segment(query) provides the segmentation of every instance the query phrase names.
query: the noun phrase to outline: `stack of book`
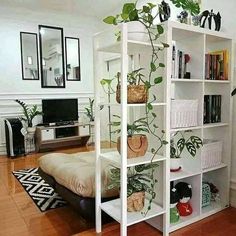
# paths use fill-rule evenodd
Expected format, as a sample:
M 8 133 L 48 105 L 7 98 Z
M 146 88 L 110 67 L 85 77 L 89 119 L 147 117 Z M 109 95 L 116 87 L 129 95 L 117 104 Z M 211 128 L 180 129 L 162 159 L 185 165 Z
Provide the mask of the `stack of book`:
M 189 62 L 185 59 L 190 56 L 189 55 L 184 53 L 183 51 L 178 49 L 174 40 L 172 43 L 172 69 L 171 78 L 184 78 L 187 70 L 187 62 Z
M 228 51 L 226 50 L 223 50 L 219 51 L 211 52 L 205 55 L 205 79 L 210 80 L 228 80 Z
M 204 124 L 210 123 L 214 123 L 221 122 L 221 95 L 205 95 L 204 98 Z

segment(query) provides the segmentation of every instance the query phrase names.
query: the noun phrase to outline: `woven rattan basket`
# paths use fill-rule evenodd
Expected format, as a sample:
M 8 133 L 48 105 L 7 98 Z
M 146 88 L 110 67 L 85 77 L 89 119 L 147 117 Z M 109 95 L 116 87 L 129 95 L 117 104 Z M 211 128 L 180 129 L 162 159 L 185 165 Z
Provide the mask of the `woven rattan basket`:
M 128 85 L 127 88 L 127 103 L 129 104 L 142 103 L 146 103 L 148 99 L 148 95 L 147 91 L 145 87 L 145 85 Z M 120 98 L 121 94 L 120 92 L 121 88 L 119 84 L 117 87 L 116 96 L 116 101 L 119 103 L 121 103 L 121 99 Z

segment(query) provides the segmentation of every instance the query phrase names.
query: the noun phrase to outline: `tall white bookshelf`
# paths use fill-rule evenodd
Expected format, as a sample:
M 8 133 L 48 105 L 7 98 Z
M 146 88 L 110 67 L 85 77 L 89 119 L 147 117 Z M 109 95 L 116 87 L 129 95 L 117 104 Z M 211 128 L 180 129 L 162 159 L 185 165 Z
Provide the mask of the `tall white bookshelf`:
M 101 212 L 104 211 L 121 225 L 120 235 L 127 236 L 127 227 L 142 221 L 145 221 L 163 232 L 163 235 L 169 235 L 169 233 L 216 213 L 229 206 L 230 161 L 231 157 L 231 134 L 232 100 L 230 96 L 233 78 L 233 43 L 230 37 L 222 33 L 174 22 L 168 22 L 164 23 L 165 35 L 162 40 L 172 46 L 173 39 L 178 46 L 191 55 L 191 62 L 188 69 L 191 73 L 191 79 L 171 78 L 172 64 L 172 47 L 167 48 L 161 58 L 165 61 L 166 68 L 162 71 L 164 80 L 154 92 L 157 96 L 157 102 L 153 103 L 154 111 L 159 116 L 158 125 L 166 131 L 165 138 L 169 143 L 172 132 L 190 130 L 203 139 L 215 139 L 223 141 L 223 163 L 213 168 L 202 170 L 201 151 L 195 159 L 185 157 L 181 159 L 183 168 L 180 172 L 170 173 L 170 148 L 168 143 L 153 161 L 159 164 L 157 171 L 158 184 L 156 188 L 157 196 L 153 202 L 151 211 L 144 217 L 139 213 L 127 213 L 127 167 L 149 163 L 151 155 L 147 152 L 145 157 L 133 159 L 127 159 L 127 122 L 139 118 L 144 112 L 144 104 L 127 104 L 127 85 L 126 80 L 128 71 L 142 67 L 149 69 L 150 44 L 142 41 L 129 39 L 126 24 L 122 24 L 116 27 L 112 27 L 106 31 L 96 34 L 94 38 L 95 92 L 95 135 L 96 157 L 96 233 L 102 232 Z M 178 223 L 171 225 L 169 221 L 170 185 L 171 181 L 177 182 L 184 181 L 192 184 L 193 196 L 190 202 L 193 208 L 193 214 L 187 217 L 182 217 Z M 170 129 L 171 96 L 177 99 L 198 99 L 199 103 L 198 112 L 198 125 L 193 127 Z M 113 165 L 121 167 L 121 185 L 120 198 L 101 204 L 101 167 L 104 161 L 110 161 Z M 227 49 L 229 53 L 229 80 L 221 81 L 205 80 L 205 54 L 212 51 Z M 104 98 L 99 80 L 107 76 L 106 65 L 107 60 L 117 60 L 117 67 L 121 73 L 121 83 L 122 89 L 121 104 L 116 104 L 114 97 L 109 104 Z M 121 114 L 121 141 L 122 145 L 121 155 L 115 150 L 104 151 L 101 147 L 101 141 L 105 138 L 106 122 L 106 109 L 109 105 L 112 114 Z M 203 124 L 204 95 L 222 94 L 222 123 Z M 212 181 L 220 191 L 220 201 L 213 203 L 209 206 L 202 208 L 201 203 L 202 199 L 201 192 L 203 180 Z M 117 42 L 114 33 L 121 30 L 121 41 Z M 104 109 L 100 110 L 102 104 Z M 149 145 L 152 146 L 152 140 Z

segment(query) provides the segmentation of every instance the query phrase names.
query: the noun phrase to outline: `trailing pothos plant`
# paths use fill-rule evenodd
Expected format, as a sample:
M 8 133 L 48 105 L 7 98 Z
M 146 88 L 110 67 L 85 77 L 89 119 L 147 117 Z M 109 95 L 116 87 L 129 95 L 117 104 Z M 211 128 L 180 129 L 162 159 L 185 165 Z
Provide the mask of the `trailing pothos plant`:
M 142 211 L 141 214 L 145 217 L 148 212 L 151 208 L 152 201 L 155 199 L 156 194 L 154 190 L 154 185 L 158 182 L 156 178 L 154 178 L 154 172 L 156 167 L 158 167 L 158 164 L 152 164 L 154 163 L 150 164 L 145 164 L 127 168 L 127 198 L 133 194 L 134 193 L 139 192 L 143 192 L 147 193 L 150 197 L 149 198 L 149 204 L 146 210 Z M 120 168 L 114 166 L 110 169 L 109 176 L 111 182 L 108 186 L 108 189 L 120 188 Z
M 162 41 L 161 37 L 164 33 L 164 28 L 161 23 L 157 24 L 155 23 L 159 15 L 162 11 L 160 5 L 156 5 L 152 3 L 148 3 L 139 8 L 137 2 L 133 3 L 126 3 L 123 5 L 122 12 L 114 16 L 110 16 L 106 17 L 103 21 L 108 24 L 116 25 L 120 23 L 125 23 L 129 22 L 136 21 L 142 24 L 145 28 L 148 34 L 149 39 L 151 47 L 151 55 L 149 65 L 147 78 L 141 78 L 143 82 L 148 93 L 149 93 L 151 88 L 159 84 L 163 81 L 163 77 L 160 75 L 157 76 L 165 66 L 163 62 L 159 60 L 159 54 L 169 46 L 169 45 Z M 150 162 L 153 174 L 154 173 L 153 162 L 154 158 L 162 147 L 168 143 L 158 134 L 158 126 L 155 121 L 156 121 L 157 116 L 155 112 L 153 112 L 153 104 L 157 99 L 154 93 L 153 98 L 145 103 L 145 119 L 143 122 L 148 130 L 156 139 L 155 147 L 150 148 L 153 155 Z M 186 10 L 192 14 L 192 15 L 199 14 L 200 10 L 199 5 L 192 0 L 170 0 L 177 8 L 183 8 L 183 10 Z M 102 81 L 103 86 L 108 82 Z M 118 38 L 120 39 L 122 35 L 118 34 Z M 165 132 L 162 129 L 163 136 Z M 159 45 L 157 48 L 155 44 Z M 111 84 L 109 80 L 109 87 Z
M 196 156 L 197 150 L 201 148 L 203 145 L 202 139 L 195 135 L 191 135 L 187 138 L 185 135 L 186 133 L 190 133 L 192 131 L 187 131 L 183 132 L 179 131 L 172 136 L 170 144 L 170 158 L 181 158 L 182 152 L 186 149 L 191 156 L 194 157 Z

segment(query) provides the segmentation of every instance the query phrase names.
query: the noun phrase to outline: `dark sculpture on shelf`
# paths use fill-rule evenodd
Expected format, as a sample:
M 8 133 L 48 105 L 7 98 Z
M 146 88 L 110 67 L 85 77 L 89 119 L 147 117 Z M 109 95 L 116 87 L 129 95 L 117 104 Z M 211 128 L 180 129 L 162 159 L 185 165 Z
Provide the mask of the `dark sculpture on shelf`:
M 212 29 L 212 24 L 214 18 L 215 27 L 215 31 L 220 31 L 221 25 L 221 16 L 219 12 L 216 14 L 215 14 L 212 9 L 211 11 L 205 10 L 200 16 L 200 26 L 203 28 L 205 28 L 206 22 L 208 19 L 208 25 L 209 29 Z
M 160 21 L 162 22 L 166 21 L 170 18 L 171 10 L 169 4 L 167 3 L 163 0 L 160 5 L 159 7 L 160 13 L 159 12 Z

